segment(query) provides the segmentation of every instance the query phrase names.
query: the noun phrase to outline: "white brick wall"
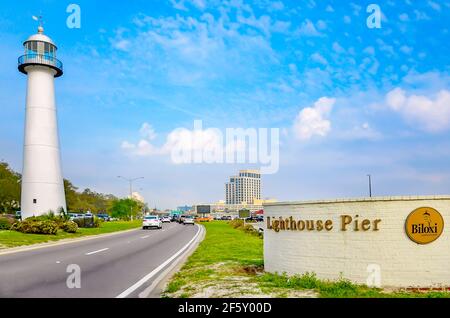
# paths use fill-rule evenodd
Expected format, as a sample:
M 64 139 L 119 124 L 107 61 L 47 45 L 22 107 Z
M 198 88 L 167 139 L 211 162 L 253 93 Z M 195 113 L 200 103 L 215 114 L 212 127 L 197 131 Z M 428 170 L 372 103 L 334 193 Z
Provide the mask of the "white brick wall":
M 381 286 L 413 287 L 450 286 L 450 233 L 449 229 L 450 219 L 450 196 L 440 197 L 404 197 L 302 202 L 269 204 L 265 206 L 265 217 L 277 218 L 287 218 L 291 216 L 296 220 L 333 220 L 333 231 L 279 231 L 268 230 L 265 222 L 264 243 L 265 271 L 292 274 L 301 274 L 307 272 L 315 272 L 319 278 L 335 280 L 342 276 L 355 282 L 365 284 L 369 275 L 366 268 L 371 264 L 378 264 L 381 269 Z M 439 211 L 444 219 L 444 231 L 436 241 L 426 245 L 419 245 L 409 239 L 404 229 L 407 216 L 418 207 L 432 207 Z M 341 215 L 359 215 L 361 219 L 382 219 L 379 231 L 355 232 L 350 228 L 345 232 L 340 231 Z

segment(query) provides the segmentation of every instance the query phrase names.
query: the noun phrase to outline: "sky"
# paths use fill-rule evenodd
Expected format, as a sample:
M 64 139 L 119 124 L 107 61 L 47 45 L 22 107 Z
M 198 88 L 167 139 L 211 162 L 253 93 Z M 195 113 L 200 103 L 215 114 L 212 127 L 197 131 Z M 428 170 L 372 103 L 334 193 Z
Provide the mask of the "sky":
M 227 128 L 279 129 L 279 167 L 276 172 L 263 176 L 262 197 L 285 201 L 368 196 L 367 174 L 372 174 L 373 194 L 377 196 L 450 194 L 450 0 L 353 1 L 185 0 L 83 1 L 37 0 L 24 2 L 2 1 L 0 9 L 0 159 L 21 171 L 26 87 L 26 76 L 17 71 L 17 58 L 23 53 L 22 42 L 38 29 L 32 15 L 43 15 L 45 32 L 58 46 L 58 57 L 64 64 L 64 76 L 56 80 L 56 95 L 64 176 L 82 189 L 86 188 L 123 197 L 127 195 L 128 185 L 116 176 L 145 177 L 134 185 L 152 207 L 165 208 L 224 200 L 224 183 L 240 169 L 259 167 L 253 163 L 175 163 L 171 155 L 175 142 L 190 148 L 212 145 L 227 148 L 217 132 L 225 133 Z M 80 7 L 80 28 L 69 28 L 67 7 L 73 3 Z M 367 7 L 375 3 L 381 10 L 380 27 L 370 27 L 367 21 L 373 12 Z M 194 122 L 200 120 L 204 126 L 197 136 L 201 143 L 186 146 L 186 138 L 193 136 Z

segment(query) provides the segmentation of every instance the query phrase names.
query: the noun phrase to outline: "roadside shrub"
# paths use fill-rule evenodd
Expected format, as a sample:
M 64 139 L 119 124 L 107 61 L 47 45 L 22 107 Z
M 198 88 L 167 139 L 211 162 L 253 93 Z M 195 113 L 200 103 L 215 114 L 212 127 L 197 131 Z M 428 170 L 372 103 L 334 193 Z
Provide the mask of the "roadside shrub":
M 81 228 L 96 228 L 100 227 L 101 222 L 98 218 L 94 217 L 90 217 L 92 218 L 80 218 L 74 219 L 74 221 L 80 229 Z
M 97 217 L 95 217 L 94 220 L 94 226 L 95 228 L 99 228 L 104 221 L 101 219 Z
M 21 222 L 17 222 L 13 225 L 11 229 L 24 233 L 31 234 L 37 234 L 56 235 L 58 231 L 58 224 L 51 220 L 41 220 L 38 218 L 31 217 Z
M 260 238 L 262 238 L 264 233 L 260 232 L 251 225 L 247 224 L 245 224 L 243 220 L 239 219 L 236 219 L 228 222 L 231 227 L 238 230 L 241 230 L 248 234 L 256 236 Z
M 54 222 L 57 224 L 58 228 L 62 229 L 66 220 L 58 215 L 55 215 L 51 210 L 49 213 L 44 215 L 33 217 L 26 219 L 27 220 L 41 221 L 45 222 L 49 221 Z
M 67 233 L 76 233 L 78 231 L 78 227 L 77 223 L 76 223 L 72 221 L 68 221 L 64 223 L 61 229 Z
M 0 216 L 0 230 L 10 230 L 10 229 L 15 222 L 15 219 L 7 216 Z
M 240 219 L 236 219 L 229 222 L 229 224 L 235 229 L 242 228 L 244 225 L 244 221 Z
M 254 227 L 251 225 L 246 225 L 242 227 L 242 228 L 245 232 L 250 234 L 256 231 Z

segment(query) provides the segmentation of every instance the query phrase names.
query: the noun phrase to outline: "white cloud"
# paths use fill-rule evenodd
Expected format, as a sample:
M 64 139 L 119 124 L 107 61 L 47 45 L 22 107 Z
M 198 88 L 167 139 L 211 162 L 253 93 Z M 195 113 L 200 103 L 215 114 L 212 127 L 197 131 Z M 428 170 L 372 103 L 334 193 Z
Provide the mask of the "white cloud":
M 284 2 L 278 1 L 274 1 L 276 2 L 270 2 L 269 6 L 269 10 L 272 11 L 279 11 L 284 9 L 285 7 L 283 3 Z
M 122 142 L 121 148 L 126 151 L 126 152 L 136 156 L 152 156 L 165 154 L 163 148 L 159 148 L 155 146 L 148 141 L 144 139 L 142 139 L 136 144 L 131 143 L 127 141 Z
M 338 42 L 334 42 L 332 46 L 334 51 L 339 54 L 342 53 L 346 52 L 345 51 L 345 50 Z
M 294 133 L 296 138 L 303 141 L 308 140 L 317 135 L 323 137 L 327 136 L 331 129 L 331 123 L 328 119 L 336 100 L 332 98 L 323 97 L 318 100 L 315 103 L 312 107 L 308 107 L 301 110 L 295 120 L 294 125 Z
M 375 55 L 375 51 L 374 47 L 370 46 L 368 47 L 367 47 L 362 51 L 365 53 L 371 55 Z
M 350 141 L 355 140 L 379 140 L 382 138 L 382 134 L 372 128 L 368 122 L 363 123 L 355 126 L 351 129 L 337 132 L 334 134 L 338 139 Z
M 130 42 L 130 41 L 122 39 L 123 40 L 114 41 L 112 44 L 114 48 L 123 51 L 128 51 L 131 43 Z
M 316 25 L 319 30 L 323 30 L 327 29 L 327 23 L 324 21 L 323 20 L 319 20 L 316 24 Z
M 352 3 L 350 3 L 350 7 L 351 6 L 353 10 L 353 14 L 356 16 L 360 16 L 359 15 L 361 11 L 362 7 L 356 4 Z
M 442 90 L 433 97 L 421 95 L 413 95 L 407 96 L 407 92 L 400 88 L 396 88 L 386 95 L 386 103 L 393 111 L 397 112 L 411 125 L 416 126 L 420 129 L 427 132 L 436 133 L 444 131 L 450 128 L 450 91 L 446 90 Z
M 329 4 L 326 8 L 326 11 L 329 12 L 334 12 L 334 8 L 330 5 Z
M 236 154 L 241 153 L 245 154 L 247 150 L 246 140 L 234 140 L 227 143 L 224 139 L 224 135 L 221 130 L 214 128 L 203 129 L 201 126 L 191 130 L 184 128 L 177 128 L 168 133 L 164 142 L 161 146 L 154 145 L 153 140 L 156 135 L 150 124 L 144 123 L 140 131 L 142 139 L 135 143 L 131 143 L 127 141 L 122 142 L 121 147 L 124 151 L 131 155 L 141 157 L 164 156 L 172 155 L 172 163 L 176 164 L 181 163 L 180 159 L 180 155 L 185 154 L 191 154 L 197 152 L 204 154 L 203 156 L 219 155 L 222 159 L 224 154 Z
M 429 6 L 433 9 L 437 11 L 440 11 L 441 10 L 441 6 L 437 3 L 432 1 L 428 1 Z
M 155 139 L 157 135 L 156 135 L 155 131 L 151 125 L 147 123 L 144 123 L 141 128 L 140 131 L 141 136 L 146 139 L 149 140 L 153 140 Z
M 307 19 L 307 20 L 304 21 L 298 31 L 298 34 L 301 35 L 314 37 L 315 36 L 321 36 L 322 34 L 318 31 L 317 30 L 313 22 Z
M 404 13 L 403 13 L 399 15 L 399 19 L 404 22 L 409 21 L 409 17 L 408 14 Z
M 344 23 L 349 24 L 351 23 L 351 18 L 348 16 L 344 16 Z
M 414 48 L 404 45 L 400 48 L 400 52 L 401 51 L 406 54 L 408 54 L 408 55 L 412 53 L 413 49 Z
M 319 53 L 315 53 L 311 55 L 311 60 L 320 64 L 324 65 L 328 65 L 328 61 Z
M 186 3 L 191 5 L 197 8 L 198 9 L 203 10 L 206 8 L 206 4 L 204 0 L 178 0 L 180 1 L 174 0 L 170 0 L 174 8 L 180 10 L 186 11 L 189 9 L 186 7 Z
M 420 21 L 421 20 L 430 20 L 430 17 L 424 12 L 420 11 L 416 9 L 415 11 L 414 9 L 415 17 L 416 15 L 416 20 Z

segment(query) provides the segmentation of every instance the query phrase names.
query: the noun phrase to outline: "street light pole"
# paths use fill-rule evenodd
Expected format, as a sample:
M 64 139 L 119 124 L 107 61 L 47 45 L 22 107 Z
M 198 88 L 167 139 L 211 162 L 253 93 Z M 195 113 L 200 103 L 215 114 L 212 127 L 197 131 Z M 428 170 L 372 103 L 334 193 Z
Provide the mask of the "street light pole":
M 132 200 L 133 198 L 133 182 L 142 179 L 144 179 L 144 177 L 132 178 L 133 179 L 122 177 L 124 176 L 119 176 L 117 177 L 125 180 L 129 182 L 130 199 Z M 132 206 L 130 206 L 130 217 L 131 221 L 133 219 L 132 214 Z
M 366 175 L 368 176 L 369 182 L 369 195 L 372 199 L 372 187 L 371 176 L 370 174 Z

